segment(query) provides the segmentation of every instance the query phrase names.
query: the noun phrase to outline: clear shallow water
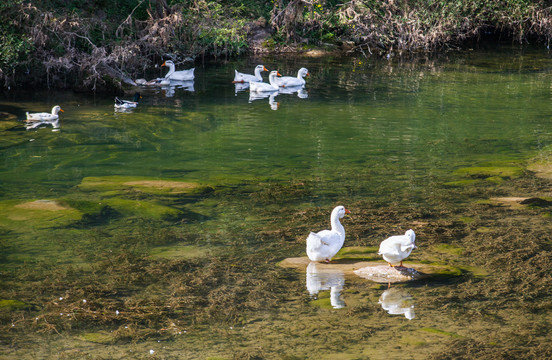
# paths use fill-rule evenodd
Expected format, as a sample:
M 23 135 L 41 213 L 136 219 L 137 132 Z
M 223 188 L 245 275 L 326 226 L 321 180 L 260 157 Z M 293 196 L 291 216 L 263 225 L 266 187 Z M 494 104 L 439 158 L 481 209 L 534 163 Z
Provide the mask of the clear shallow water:
M 547 143 L 549 136 L 546 104 L 551 98 L 546 54 L 541 58 L 517 55 L 505 64 L 502 57 L 480 54 L 458 60 L 420 64 L 374 63 L 352 59 L 322 60 L 305 60 L 311 72 L 307 87 L 308 98 L 302 99 L 295 95 L 281 94 L 275 98 L 280 104 L 277 111 L 271 110 L 267 100 L 249 101 L 249 91 L 237 93 L 228 82 L 235 64 L 199 69 L 193 92 L 176 89 L 173 97 L 165 97 L 163 92 L 141 90 L 144 97 L 139 107 L 130 114 L 113 113 L 111 98 L 91 98 L 62 94 L 44 95 L 48 102 L 29 102 L 14 95 L 15 102 L 4 101 L 3 105 L 12 105 L 18 118 L 23 119 L 25 110 L 46 111 L 54 104 L 63 104 L 60 133 L 51 133 L 43 128 L 37 131 L 12 131 L 9 138 L 22 144 L 5 149 L 2 182 L 8 188 L 26 183 L 15 177 L 30 178 L 21 168 L 26 168 L 32 173 L 32 183 L 36 185 L 35 176 L 57 180 L 70 186 L 79 183 L 83 176 L 100 176 L 108 174 L 172 177 L 206 180 L 214 176 L 245 173 L 249 176 L 280 177 L 283 170 L 284 176 L 307 177 L 322 176 L 333 185 L 339 177 L 340 168 L 367 171 L 376 164 L 399 170 L 425 173 L 429 170 L 445 170 L 494 156 L 521 156 Z M 290 73 L 294 67 L 288 64 L 281 72 Z M 269 66 L 282 62 L 268 59 Z M 41 156 L 29 164 L 29 157 Z
M 0 109 L 23 119 L 25 111 L 47 111 L 58 103 L 64 110 L 58 132 L 49 127 L 26 130 L 22 122 L 3 122 L 0 158 L 0 184 L 3 285 L 0 298 L 17 299 L 36 305 L 31 317 L 55 310 L 53 294 L 66 294 L 71 285 L 50 286 L 44 285 L 68 265 L 94 269 L 99 279 L 114 277 L 100 265 L 108 253 L 136 252 L 151 257 L 161 250 L 182 251 L 159 259 L 166 262 L 208 257 L 201 266 L 211 268 L 210 256 L 220 256 L 229 275 L 238 261 L 250 266 L 237 272 L 243 284 L 231 277 L 205 285 L 210 303 L 196 303 L 176 320 L 170 317 L 189 338 L 175 337 L 159 346 L 154 337 L 126 337 L 109 343 L 109 357 L 131 356 L 133 350 L 145 357 L 152 346 L 161 357 L 181 353 L 190 358 L 255 354 L 274 359 L 288 341 L 296 347 L 283 353 L 309 359 L 328 347 L 328 356 L 383 358 L 390 353 L 408 358 L 424 358 L 444 343 L 486 328 L 485 320 L 459 323 L 429 299 L 440 291 L 453 291 L 454 283 L 433 288 L 431 284 L 404 290 L 396 315 L 390 315 L 377 304 L 385 289 L 366 281 L 336 277 L 321 280 L 339 286 L 339 300 L 323 286 L 319 295 L 330 297 L 336 311 L 310 303 L 307 274 L 279 271 L 276 262 L 286 257 L 304 256 L 302 240 L 310 230 L 320 229 L 335 202 L 352 203 L 368 200 L 408 207 L 428 207 L 442 201 L 465 202 L 466 195 L 453 189 L 441 199 L 442 183 L 463 179 L 454 170 L 477 166 L 518 165 L 552 143 L 550 107 L 552 77 L 549 54 L 541 50 L 506 50 L 489 52 L 475 51 L 428 61 L 377 61 L 349 58 L 266 59 L 197 66 L 193 89 L 141 90 L 143 98 L 138 108 L 128 113 L 113 112 L 113 98 L 62 93 L 18 93 L 0 98 Z M 234 69 L 251 70 L 258 62 L 287 76 L 303 65 L 308 68 L 307 95 L 281 94 L 275 97 L 277 108 L 266 99 L 250 100 L 248 91 L 238 92 L 231 83 Z M 61 338 L 34 340 L 50 343 L 40 356 L 58 356 L 64 348 L 77 349 L 84 356 L 81 334 L 119 331 L 124 324 L 115 320 L 96 321 L 84 316 L 78 326 L 58 325 Z M 130 181 L 155 181 L 160 179 L 188 182 L 210 187 L 209 191 L 188 195 L 128 189 Z M 146 279 L 128 284 L 151 305 L 152 292 L 168 303 L 183 301 L 171 282 L 156 290 Z M 348 245 L 376 246 L 382 236 L 371 235 L 362 218 L 354 217 L 346 221 L 352 235 Z M 39 200 L 59 201 L 78 210 L 72 213 L 41 212 L 40 216 L 16 205 Z M 445 253 L 412 254 L 418 260 L 457 262 Z M 296 214 L 320 206 L 318 223 L 304 223 Z M 271 285 L 276 297 L 264 304 L 255 302 L 255 290 L 262 297 Z M 166 316 L 160 325 L 127 320 L 138 328 L 165 329 Z M 44 295 L 35 298 L 27 291 L 32 281 L 38 281 Z M 117 216 L 97 216 L 102 201 L 117 212 Z M 408 308 L 417 301 L 416 316 L 410 321 L 398 310 Z M 408 352 L 389 344 L 388 339 L 403 329 L 399 342 Z M 250 294 L 244 306 L 224 303 L 243 300 L 233 287 Z M 397 219 L 392 231 L 412 227 L 412 221 Z M 5 314 L 3 324 L 7 329 L 21 315 Z M 123 290 L 114 296 L 120 307 L 130 295 Z M 125 276 L 145 271 L 154 265 L 140 265 Z M 94 183 L 118 176 L 107 188 Z M 216 307 L 229 306 L 228 317 L 221 316 Z M 201 317 L 194 314 L 209 306 L 216 308 Z M 41 352 L 27 349 L 18 354 L 30 357 Z M 79 222 L 83 214 L 93 214 L 90 223 Z M 32 274 L 34 268 L 45 269 L 43 274 Z M 3 354 L 11 357 L 18 351 L 11 349 Z M 71 275 L 61 278 L 70 285 Z M 99 304 L 108 297 L 97 296 Z M 259 257 L 271 260 L 267 265 Z

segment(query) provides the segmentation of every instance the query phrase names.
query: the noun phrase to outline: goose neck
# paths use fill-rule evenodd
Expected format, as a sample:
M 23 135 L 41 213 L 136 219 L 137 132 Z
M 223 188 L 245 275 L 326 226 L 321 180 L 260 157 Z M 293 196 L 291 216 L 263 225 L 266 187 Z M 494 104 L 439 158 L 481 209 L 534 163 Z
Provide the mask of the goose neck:
M 345 234 L 345 230 L 342 224 L 340 223 L 339 218 L 338 216 L 333 216 L 331 219 L 331 227 L 332 231 L 335 231 L 341 234 Z
M 169 63 L 169 64 L 166 65 L 169 67 L 169 70 L 166 76 L 167 77 L 171 75 L 175 72 L 175 68 L 174 64 Z

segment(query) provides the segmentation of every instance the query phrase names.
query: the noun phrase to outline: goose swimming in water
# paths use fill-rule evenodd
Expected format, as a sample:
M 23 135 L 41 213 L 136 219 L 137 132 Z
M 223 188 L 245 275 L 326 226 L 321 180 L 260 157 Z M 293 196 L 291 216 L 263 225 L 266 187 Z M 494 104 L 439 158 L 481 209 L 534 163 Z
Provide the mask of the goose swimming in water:
M 59 105 L 57 105 L 52 108 L 51 113 L 42 112 L 40 113 L 32 113 L 26 112 L 26 120 L 29 121 L 53 121 L 59 119 L 59 115 L 57 114 L 60 112 L 64 112 Z
M 170 60 L 167 60 L 161 65 L 169 67 L 169 72 L 165 75 L 165 79 L 173 80 L 188 81 L 194 80 L 194 74 L 195 68 L 190 69 L 188 70 L 184 70 L 176 71 L 174 62 Z
M 308 70 L 305 68 L 300 68 L 296 77 L 288 76 L 284 76 L 276 79 L 276 81 L 280 87 L 296 87 L 303 86 L 307 83 L 306 82 L 304 78 L 305 76 L 309 76 Z
M 264 81 L 263 80 L 261 73 L 261 72 L 269 70 L 263 65 L 257 65 L 254 71 L 254 75 L 239 72 L 235 69 L 235 76 L 233 82 L 234 83 L 248 83 L 251 81 L 260 82 Z
M 269 75 L 269 83 L 259 82 L 255 82 L 251 81 L 250 84 L 250 92 L 271 92 L 278 91 L 279 87 L 275 79 L 277 76 L 281 76 L 278 71 L 271 71 Z

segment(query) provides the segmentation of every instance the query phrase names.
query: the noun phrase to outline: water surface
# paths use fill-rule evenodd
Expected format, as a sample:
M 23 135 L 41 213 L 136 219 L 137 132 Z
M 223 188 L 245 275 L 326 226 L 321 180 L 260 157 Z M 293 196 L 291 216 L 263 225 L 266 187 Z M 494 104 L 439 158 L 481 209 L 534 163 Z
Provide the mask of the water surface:
M 18 120 L 1 121 L 0 166 L 1 299 L 18 301 L 2 308 L 2 357 L 42 358 L 108 357 L 215 358 L 426 358 L 453 351 L 459 341 L 468 351 L 452 355 L 478 359 L 520 348 L 512 341 L 521 318 L 535 347 L 551 350 L 537 328 L 550 329 L 550 307 L 540 290 L 526 297 L 501 276 L 513 268 L 495 268 L 493 261 L 516 249 L 480 249 L 481 237 L 511 237 L 504 228 L 523 227 L 537 240 L 523 261 L 539 258 L 550 246 L 543 210 L 513 214 L 480 207 L 492 196 L 547 195 L 547 188 L 522 171 L 529 160 L 543 152 L 552 141 L 550 104 L 552 75 L 549 54 L 541 50 L 508 48 L 451 54 L 430 60 L 374 60 L 362 58 L 267 58 L 198 65 L 193 86 L 159 89 L 130 89 L 125 99 L 140 91 L 143 97 L 136 110 L 116 113 L 111 96 L 88 96 L 62 92 L 14 92 L 0 97 L 0 111 L 14 114 Z M 343 220 L 347 233 L 346 246 L 376 247 L 383 238 L 415 228 L 419 247 L 409 260 L 455 266 L 459 275 L 410 285 L 381 285 L 359 278 L 283 269 L 276 264 L 285 258 L 304 256 L 304 240 L 309 231 L 327 228 L 330 210 L 339 203 L 351 208 L 352 216 Z M 304 65 L 310 72 L 304 91 L 251 100 L 249 90 L 240 91 L 231 83 L 234 69 L 247 72 L 259 63 L 288 76 Z M 58 104 L 64 109 L 58 129 L 47 125 L 27 130 L 23 121 L 26 111 L 47 111 Z M 505 285 L 486 293 L 480 291 L 491 283 Z

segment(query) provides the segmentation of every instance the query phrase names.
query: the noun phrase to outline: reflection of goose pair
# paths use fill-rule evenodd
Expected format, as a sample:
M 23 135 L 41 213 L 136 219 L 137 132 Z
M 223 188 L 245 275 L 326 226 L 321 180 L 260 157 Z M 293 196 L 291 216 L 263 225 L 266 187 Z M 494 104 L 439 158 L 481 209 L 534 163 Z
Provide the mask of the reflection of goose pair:
M 317 233 L 311 232 L 307 238 L 306 252 L 311 261 L 321 261 L 330 262 L 333 256 L 335 256 L 344 244 L 345 236 L 345 229 L 339 220 L 351 211 L 342 206 L 338 206 L 333 209 L 330 217 L 331 225 L 331 230 L 323 230 Z M 415 235 L 414 231 L 410 229 L 404 235 L 392 236 L 381 242 L 378 254 L 382 256 L 390 265 L 395 264 L 400 262 L 400 267 L 402 267 L 402 261 L 410 255 L 411 251 L 415 248 Z
M 345 284 L 345 277 L 343 272 L 334 268 L 328 268 L 324 265 L 315 262 L 311 262 L 306 269 L 306 286 L 310 296 L 315 297 L 321 291 L 330 290 L 330 302 L 333 308 L 337 309 L 346 307 L 345 301 L 340 297 Z M 403 314 L 407 319 L 412 320 L 415 316 L 413 298 L 407 291 L 399 288 L 392 288 L 384 291 L 381 295 L 378 302 L 385 311 L 392 315 L 399 315 Z
M 268 98 L 270 106 L 272 110 L 278 110 L 280 103 L 276 101 L 276 96 L 282 93 L 287 94 L 292 94 L 296 92 L 298 97 L 302 99 L 308 98 L 308 92 L 303 88 L 285 88 L 284 92 L 282 87 L 278 92 L 262 92 L 258 93 L 256 92 L 250 92 L 249 101 L 250 103 L 255 100 L 265 99 Z

